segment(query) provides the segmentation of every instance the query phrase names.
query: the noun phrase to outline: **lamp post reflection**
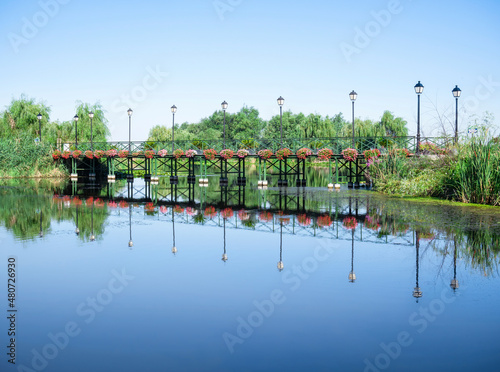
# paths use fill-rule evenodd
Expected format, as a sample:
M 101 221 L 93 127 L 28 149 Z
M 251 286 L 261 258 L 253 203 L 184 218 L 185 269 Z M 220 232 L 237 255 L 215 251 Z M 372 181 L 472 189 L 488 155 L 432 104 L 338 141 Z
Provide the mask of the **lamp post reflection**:
M 132 227 L 131 229 L 132 223 L 131 224 L 132 210 L 132 204 L 129 204 L 129 238 L 128 247 L 131 248 L 133 247 L 132 232 Z
M 94 234 L 94 202 L 92 202 L 91 217 L 91 232 L 90 241 L 95 241 L 96 239 L 96 238 Z
M 172 205 L 172 218 L 173 236 L 173 240 L 172 253 L 175 255 L 177 252 L 178 251 L 176 247 L 175 238 L 175 217 L 174 208 Z
M 453 259 L 454 269 L 454 275 L 452 280 L 450 286 L 454 291 L 459 288 L 459 284 L 457 279 L 456 278 L 456 269 L 457 251 L 457 247 L 456 238 L 454 238 L 454 255 Z
M 352 240 L 351 259 L 351 270 L 348 277 L 349 281 L 349 282 L 354 283 L 356 279 L 356 276 L 353 269 L 354 255 L 354 229 L 352 229 L 352 235 L 351 240 Z
M 222 257 L 222 261 L 225 262 L 229 259 L 228 258 L 226 250 L 226 218 L 223 218 L 223 249 L 224 249 Z
M 282 255 L 282 245 L 283 225 L 283 221 L 281 217 L 280 220 L 280 257 L 277 267 L 280 272 L 284 269 L 284 265 Z
M 42 238 L 43 238 L 44 234 L 43 232 L 42 221 L 43 217 L 43 213 L 44 212 L 40 211 L 40 226 L 39 237 Z
M 416 299 L 416 302 L 418 302 L 418 298 L 422 297 L 422 292 L 419 286 L 419 256 L 420 236 L 420 232 L 416 231 L 416 285 L 413 292 L 413 297 L 417 298 Z
M 76 207 L 76 223 L 75 234 L 78 236 L 80 232 L 79 228 L 78 219 L 79 216 L 78 205 Z

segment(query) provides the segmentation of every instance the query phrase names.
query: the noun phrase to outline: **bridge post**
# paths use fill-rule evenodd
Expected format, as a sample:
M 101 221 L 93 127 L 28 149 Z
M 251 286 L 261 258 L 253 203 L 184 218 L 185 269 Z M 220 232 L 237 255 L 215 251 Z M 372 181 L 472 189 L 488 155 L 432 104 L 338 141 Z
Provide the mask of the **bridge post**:
M 172 155 L 171 158 L 171 169 L 170 184 L 172 185 L 176 185 L 178 184 L 177 167 L 177 158 L 174 158 L 176 157 Z
M 353 188 L 353 176 L 352 165 L 352 161 L 349 161 L 349 177 L 348 188 Z
M 127 182 L 129 183 L 133 183 L 134 179 L 133 172 L 133 159 L 132 155 L 129 154 L 127 157 Z
M 358 165 L 359 160 L 360 159 L 356 158 L 355 170 L 356 174 L 355 177 L 355 181 L 354 188 L 359 189 L 360 185 L 359 180 L 360 173 L 359 175 L 359 163 Z
M 145 157 L 144 162 L 144 168 L 145 172 L 144 179 L 146 182 L 150 182 L 151 180 L 151 159 Z
M 244 186 L 246 185 L 245 168 L 245 158 L 238 158 L 238 175 L 237 184 L 240 186 Z M 260 180 L 260 176 L 259 174 L 259 178 Z
M 227 167 L 227 160 L 225 159 L 221 156 L 220 159 L 220 169 L 221 173 L 219 182 L 221 187 L 226 187 L 228 186 Z
M 195 167 L 194 163 L 195 159 L 193 156 L 192 158 L 188 158 L 188 185 L 192 185 L 195 184 L 196 178 L 194 170 Z

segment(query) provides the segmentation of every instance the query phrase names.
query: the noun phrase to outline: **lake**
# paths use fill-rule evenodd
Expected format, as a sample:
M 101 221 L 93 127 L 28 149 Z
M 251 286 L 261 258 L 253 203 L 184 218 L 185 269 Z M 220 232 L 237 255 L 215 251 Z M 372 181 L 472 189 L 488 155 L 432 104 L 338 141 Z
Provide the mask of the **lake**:
M 262 371 L 500 371 L 500 293 L 499 289 L 500 209 L 462 206 L 388 198 L 366 189 L 330 191 L 323 187 L 257 189 L 257 180 L 250 175 L 247 186 L 220 188 L 213 177 L 206 188 L 188 184 L 182 177 L 178 187 L 172 187 L 164 177 L 155 186 L 138 179 L 133 183 L 102 184 L 7 181 L 0 182 L 0 238 L 2 250 L 0 270 L 3 291 L 1 371 Z M 321 185 L 310 173 L 311 185 Z

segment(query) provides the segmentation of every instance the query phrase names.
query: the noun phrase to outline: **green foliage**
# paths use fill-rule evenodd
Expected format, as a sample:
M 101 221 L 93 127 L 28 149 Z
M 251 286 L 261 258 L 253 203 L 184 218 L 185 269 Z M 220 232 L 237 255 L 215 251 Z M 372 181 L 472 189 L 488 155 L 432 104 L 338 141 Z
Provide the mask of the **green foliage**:
M 468 142 L 461 146 L 456 162 L 451 170 L 450 180 L 448 184 L 453 193 L 453 197 L 459 201 L 482 204 L 500 205 L 500 145 L 490 138 L 483 131 L 483 135 L 473 138 Z
M 108 122 L 104 114 L 105 112 L 99 102 L 92 105 L 80 102 L 76 108 L 76 112 L 79 118 L 78 125 L 78 142 L 90 142 L 91 138 L 91 120 L 88 115 L 91 111 L 95 114 L 92 120 L 92 128 L 93 142 L 105 142 L 110 135 L 107 125 Z M 71 125 L 75 125 L 72 122 Z M 75 141 L 73 139 L 69 141 Z
M 2 177 L 57 176 L 64 175 L 65 169 L 53 161 L 52 156 L 52 146 L 44 142 L 36 144 L 32 137 L 26 135 L 17 139 L 0 139 L 0 176 Z
M 44 130 L 49 121 L 50 109 L 45 104 L 40 102 L 36 103 L 34 99 L 23 95 L 18 99 L 13 99 L 7 109 L 2 113 L 0 121 L 0 129 L 3 138 L 13 139 L 28 136 L 32 138 L 38 137 L 39 123 L 37 116 L 40 112 L 42 115 L 41 123 L 42 131 L 42 137 L 44 134 Z

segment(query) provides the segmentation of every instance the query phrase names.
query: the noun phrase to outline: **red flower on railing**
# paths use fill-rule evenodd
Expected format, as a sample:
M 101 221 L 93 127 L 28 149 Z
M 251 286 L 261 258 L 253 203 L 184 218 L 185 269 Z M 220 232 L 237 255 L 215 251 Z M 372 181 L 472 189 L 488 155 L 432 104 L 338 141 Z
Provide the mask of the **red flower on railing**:
M 98 159 L 102 158 L 105 154 L 106 153 L 102 150 L 97 150 L 94 152 L 94 156 L 97 160 Z
M 94 155 L 94 153 L 92 151 L 88 150 L 86 151 L 85 152 L 85 157 L 89 159 L 93 159 Z
M 197 151 L 192 149 L 190 149 L 186 151 L 185 156 L 189 158 L 193 158 L 196 154 L 197 156 Z
M 356 149 L 348 148 L 341 151 L 344 159 L 352 162 L 356 161 L 356 159 L 358 155 L 358 153 Z
M 231 159 L 233 157 L 234 153 L 234 151 L 229 149 L 225 149 L 220 152 L 221 157 L 227 160 Z
M 186 209 L 186 213 L 190 216 L 192 216 L 196 215 L 196 211 L 197 212 L 195 208 L 191 207 L 187 207 Z
M 113 149 L 109 149 L 111 150 L 106 151 L 106 156 L 112 158 L 118 156 L 118 154 L 117 150 Z
M 127 158 L 129 154 L 129 151 L 127 150 L 121 150 L 118 152 L 118 156 L 121 158 Z
M 317 225 L 322 228 L 327 227 L 328 227 L 332 224 L 332 220 L 330 216 L 328 215 L 325 215 L 317 217 Z
M 117 208 L 118 205 L 117 204 L 115 201 L 109 201 L 108 204 L 107 204 L 109 208 L 113 208 L 113 209 Z
M 381 156 L 380 150 L 376 149 L 371 149 L 369 150 L 365 150 L 363 153 L 364 156 L 366 160 L 374 160 Z
M 165 157 L 168 153 L 168 151 L 164 149 L 158 151 L 158 155 L 161 157 Z
M 58 160 L 61 156 L 61 152 L 59 150 L 55 150 L 52 154 L 52 156 L 54 160 Z
M 236 153 L 239 158 L 244 158 L 248 156 L 249 155 L 249 151 L 245 149 L 241 149 L 236 152 L 238 153 Z
M 282 148 L 278 150 L 275 155 L 277 159 L 282 160 L 283 160 L 289 156 L 293 154 L 293 153 L 290 149 L 286 148 Z
M 202 152 L 207 160 L 214 160 L 217 154 L 216 150 L 214 149 L 207 149 Z
M 327 148 L 323 148 L 323 149 L 318 150 L 317 155 L 319 159 L 324 160 L 328 160 L 333 156 L 333 152 L 332 150 Z
M 270 158 L 273 154 L 271 150 L 267 149 L 263 149 L 258 152 L 258 155 L 261 159 L 266 160 Z
M 75 196 L 76 197 L 73 197 L 71 201 L 73 205 L 77 206 L 81 206 L 82 204 L 82 200 Z
M 93 205 L 94 201 L 94 198 L 92 197 L 90 197 L 86 199 L 86 206 L 90 206 Z
M 99 198 L 97 198 L 96 200 L 95 198 L 94 204 L 95 206 L 100 208 L 104 207 L 105 204 L 103 200 Z
M 160 209 L 159 209 L 161 213 L 166 214 L 168 212 L 168 208 L 165 206 L 160 206 Z
M 155 151 L 153 150 L 146 150 L 144 154 L 146 158 L 150 159 L 154 157 L 155 153 Z
M 77 159 L 81 156 L 82 152 L 81 150 L 74 150 L 72 154 L 73 158 Z
M 183 157 L 184 153 L 183 150 L 179 149 L 175 149 L 177 150 L 174 150 L 173 155 L 176 159 L 179 159 L 182 155 Z
M 355 217 L 345 217 L 343 221 L 343 227 L 349 230 L 353 230 L 356 229 L 358 223 Z
M 71 151 L 66 150 L 62 152 L 61 157 L 64 159 L 69 159 L 69 158 L 71 155 Z
M 309 156 L 312 155 L 312 150 L 311 150 L 308 148 L 302 148 L 298 150 L 296 154 L 299 159 L 305 159 Z

